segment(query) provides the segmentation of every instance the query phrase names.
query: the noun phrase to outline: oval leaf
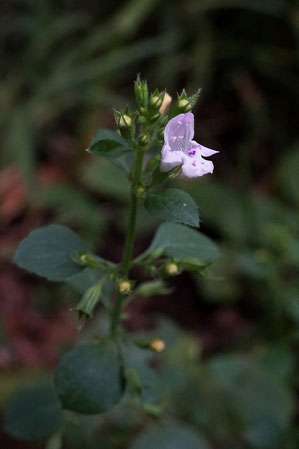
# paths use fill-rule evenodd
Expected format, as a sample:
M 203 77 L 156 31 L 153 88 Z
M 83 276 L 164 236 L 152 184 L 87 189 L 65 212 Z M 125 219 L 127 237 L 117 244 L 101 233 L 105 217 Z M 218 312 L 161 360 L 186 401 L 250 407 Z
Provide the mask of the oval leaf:
M 145 204 L 146 209 L 152 214 L 164 220 L 177 222 L 189 225 L 195 227 L 199 227 L 199 217 L 197 205 L 190 195 L 182 190 L 174 188 L 169 188 L 157 194 L 149 194 L 146 199 Z
M 87 251 L 86 246 L 76 233 L 62 225 L 50 225 L 38 229 L 30 233 L 21 243 L 17 249 L 14 258 L 14 262 L 20 267 L 40 276 L 45 277 L 49 280 L 54 281 L 62 281 L 71 276 L 80 272 L 84 268 L 72 261 L 72 256 L 79 251 Z
M 217 247 L 210 239 L 199 232 L 182 225 L 173 223 L 163 223 L 158 229 L 150 246 L 146 253 L 150 253 L 157 250 L 169 257 L 184 261 L 185 260 L 191 263 L 192 260 L 201 261 L 203 265 L 212 262 L 217 257 L 218 253 Z
M 58 430 L 62 422 L 63 416 L 63 412 L 55 391 L 52 387 L 34 387 L 21 390 L 15 394 L 9 404 L 4 417 L 4 430 L 13 437 L 27 441 L 35 441 L 47 439 Z
M 83 267 L 82 271 L 68 278 L 65 282 L 76 292 L 82 295 L 91 287 L 97 283 L 101 278 L 103 274 L 100 270 L 87 267 Z
M 210 449 L 210 446 L 203 437 L 194 430 L 188 426 L 173 424 L 168 424 L 164 426 L 155 425 L 137 437 L 137 438 L 130 447 L 130 449 L 151 449 L 155 448 L 164 449 L 180 449 L 184 448 L 189 449 Z
M 113 341 L 105 341 L 97 343 L 88 343 L 80 345 L 65 355 L 60 362 L 57 369 L 55 378 L 56 388 L 58 394 L 63 404 L 64 408 L 80 413 L 87 414 L 95 414 L 104 412 L 108 410 L 119 402 L 122 396 L 124 388 L 123 381 L 123 370 L 119 353 L 117 348 Z
M 92 140 L 89 148 L 88 149 L 89 152 L 95 155 L 100 156 L 107 158 L 116 158 L 121 156 L 126 153 L 131 151 L 127 143 L 120 135 L 113 131 L 109 130 L 100 130 L 97 134 Z

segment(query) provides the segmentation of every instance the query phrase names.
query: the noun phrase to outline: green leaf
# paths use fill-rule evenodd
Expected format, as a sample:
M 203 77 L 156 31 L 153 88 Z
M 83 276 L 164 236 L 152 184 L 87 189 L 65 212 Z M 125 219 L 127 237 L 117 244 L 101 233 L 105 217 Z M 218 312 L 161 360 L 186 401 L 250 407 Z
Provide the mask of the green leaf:
M 104 306 L 108 306 L 109 301 L 112 295 L 114 288 L 114 282 L 105 275 L 103 275 L 100 281 L 90 287 L 85 291 L 83 296 L 80 301 L 75 308 L 79 313 L 79 317 L 81 315 L 85 315 L 92 318 L 94 310 L 98 303 L 102 303 Z
M 167 287 L 167 284 L 162 280 L 155 280 L 151 281 L 148 281 L 141 284 L 135 289 L 135 296 L 148 297 L 148 296 L 159 295 L 165 295 L 170 293 L 171 289 Z
M 202 269 L 206 267 L 206 262 L 199 261 L 194 259 L 183 259 L 180 263 L 180 268 L 185 271 L 188 271 L 203 274 L 201 275 L 212 280 L 218 280 L 218 278 L 212 276 L 212 274 L 210 278 L 206 270 Z
M 150 362 L 152 359 L 152 354 L 148 349 L 144 349 L 131 342 L 127 341 L 122 346 L 123 355 L 126 365 L 126 377 L 128 389 L 134 390 L 134 387 L 139 390 L 139 393 L 143 401 L 150 403 L 156 402 L 159 398 L 158 396 L 159 384 L 157 372 L 151 366 Z
M 79 317 L 82 316 L 93 317 L 94 310 L 97 305 L 101 300 L 102 286 L 100 283 L 97 284 L 89 288 L 84 294 L 80 301 L 75 308 L 78 312 L 79 313 Z
M 81 272 L 74 275 L 68 278 L 65 282 L 76 292 L 82 295 L 90 288 L 94 286 L 95 284 L 99 282 L 104 274 L 102 271 L 93 269 L 88 267 L 82 270 Z M 110 298 L 113 293 L 114 289 L 114 283 L 111 279 L 107 279 L 102 289 L 101 296 L 101 300 L 107 305 Z
M 110 159 L 113 158 L 117 158 L 124 155 L 124 154 L 132 151 L 125 140 L 115 132 L 110 130 L 100 130 L 97 134 L 92 140 L 88 152 L 89 152 L 95 155 Z
M 130 447 L 130 449 L 151 449 L 155 448 L 164 449 L 180 449 L 184 448 L 189 449 L 210 449 L 211 447 L 203 437 L 189 426 L 174 424 L 158 425 L 154 425 L 136 438 L 136 439 Z
M 119 353 L 115 343 L 109 340 L 105 340 L 97 343 L 87 343 L 77 346 L 63 357 L 58 366 L 55 377 L 56 389 L 59 396 L 63 404 L 64 408 L 83 414 L 95 414 L 104 412 L 108 410 L 119 402 L 122 396 L 124 388 L 123 381 L 123 369 Z
M 199 227 L 199 217 L 197 205 L 189 194 L 179 189 L 173 188 L 169 188 L 157 194 L 149 194 L 146 199 L 145 204 L 146 209 L 152 214 L 164 220 L 172 221 L 181 223 L 196 227 Z
M 132 151 L 128 152 L 123 153 L 121 156 L 111 159 L 108 160 L 113 164 L 127 173 L 127 175 L 131 171 L 133 164 L 134 155 Z
M 35 441 L 47 439 L 58 430 L 62 422 L 63 416 L 63 412 L 55 391 L 52 387 L 46 387 L 33 387 L 25 389 L 16 393 L 11 400 L 5 413 L 4 420 L 4 430 L 11 436 L 27 441 Z
M 93 269 L 88 267 L 84 267 L 84 268 L 81 272 L 77 273 L 64 281 L 76 292 L 83 295 L 87 289 L 88 289 L 98 282 L 101 278 L 103 274 L 98 270 Z
M 17 249 L 14 258 L 14 262 L 20 267 L 40 276 L 45 277 L 49 280 L 54 281 L 62 281 L 71 276 L 80 272 L 84 268 L 72 261 L 72 256 L 79 251 L 87 251 L 86 246 L 76 233 L 64 226 L 60 225 L 50 225 L 38 229 L 30 233 L 21 243 Z
M 181 261 L 185 261 L 190 263 L 194 260 L 197 265 L 199 260 L 204 267 L 204 265 L 212 262 L 217 256 L 218 252 L 217 247 L 210 239 L 199 232 L 179 224 L 171 223 L 163 223 L 158 229 L 151 244 L 146 253 L 156 252 Z

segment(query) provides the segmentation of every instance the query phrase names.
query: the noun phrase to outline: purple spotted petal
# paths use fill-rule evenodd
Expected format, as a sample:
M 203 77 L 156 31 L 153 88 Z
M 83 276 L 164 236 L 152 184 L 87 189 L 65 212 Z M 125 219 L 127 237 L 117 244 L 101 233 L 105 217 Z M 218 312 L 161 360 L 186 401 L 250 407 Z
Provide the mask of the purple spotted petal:
M 162 154 L 161 171 L 166 172 L 177 166 L 182 164 L 183 160 L 183 153 L 180 151 L 174 151 L 166 144 L 165 143 L 162 149 Z
M 208 173 L 213 173 L 214 167 L 213 163 L 210 161 L 203 158 L 199 154 L 194 157 L 191 157 L 185 156 L 183 161 L 182 170 L 184 175 L 190 178 L 202 176 Z
M 193 140 L 194 134 L 194 116 L 191 111 L 184 114 L 180 114 L 169 121 L 165 128 L 164 135 L 165 142 L 162 151 L 161 170 L 166 172 L 179 165 L 182 165 L 182 170 L 185 176 L 190 177 L 197 177 L 209 173 L 213 173 L 214 166 L 211 161 L 204 159 L 204 157 L 208 157 L 219 152 L 203 146 Z
M 207 157 L 211 156 L 214 154 L 218 153 L 219 151 L 214 150 L 206 147 L 202 145 L 201 145 L 195 141 L 192 140 L 191 143 L 193 148 L 196 149 L 198 148 L 202 156 Z

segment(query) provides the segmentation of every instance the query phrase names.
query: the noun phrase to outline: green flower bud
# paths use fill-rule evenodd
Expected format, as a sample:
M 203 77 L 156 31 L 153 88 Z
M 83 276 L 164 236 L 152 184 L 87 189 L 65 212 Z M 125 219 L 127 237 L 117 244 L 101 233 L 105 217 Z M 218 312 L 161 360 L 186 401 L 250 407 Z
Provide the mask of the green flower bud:
M 134 188 L 134 192 L 137 197 L 139 198 L 143 197 L 146 192 L 146 188 L 141 184 L 140 184 Z
M 139 116 L 139 122 L 142 124 L 146 124 L 148 122 L 148 118 L 145 116 Z
M 137 105 L 138 105 L 139 109 L 143 108 L 146 110 L 148 103 L 148 89 L 147 82 L 141 80 L 140 75 L 138 75 L 136 80 L 134 84 L 135 93 Z
M 74 258 L 73 256 L 73 260 L 80 265 L 90 267 L 96 269 L 100 267 L 99 261 L 98 261 L 96 257 L 91 254 L 90 254 L 83 252 L 79 252 Z
M 144 134 L 142 134 L 139 139 L 139 143 L 141 146 L 145 146 L 149 143 L 149 139 L 148 135 Z
M 125 114 L 123 115 L 121 115 L 119 120 L 118 124 L 120 128 L 129 127 L 132 125 L 132 121 L 133 122 L 131 117 Z
M 191 110 L 195 105 L 198 100 L 200 92 L 200 90 L 199 90 L 194 94 L 192 96 L 188 96 L 185 90 L 183 90 L 179 96 L 178 94 L 178 99 L 176 105 L 173 110 L 171 115 L 174 116 L 181 112 L 187 112 Z
M 190 108 L 192 108 L 189 100 L 185 99 L 181 99 L 178 103 L 179 110 L 180 109 L 181 109 L 187 112 L 188 111 L 192 109 Z
M 147 111 L 146 108 L 142 107 L 139 108 L 139 113 L 142 115 L 146 115 Z
M 161 107 L 163 99 L 159 96 L 155 95 L 150 98 L 150 104 L 153 108 L 158 109 Z
M 135 117 L 133 113 L 131 113 L 127 105 L 124 110 L 120 111 L 114 111 L 115 120 L 117 125 L 119 129 L 120 135 L 125 139 L 130 141 L 134 136 L 135 132 L 135 126 L 134 121 Z

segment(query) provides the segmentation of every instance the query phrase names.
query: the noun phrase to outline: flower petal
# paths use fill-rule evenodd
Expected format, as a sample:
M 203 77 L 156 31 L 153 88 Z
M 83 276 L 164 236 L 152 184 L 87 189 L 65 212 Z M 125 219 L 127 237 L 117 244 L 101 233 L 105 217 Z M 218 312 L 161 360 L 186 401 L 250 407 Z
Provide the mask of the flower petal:
M 194 156 L 196 157 L 184 156 L 184 161 L 182 166 L 182 170 L 184 175 L 190 178 L 202 176 L 208 173 L 213 173 L 214 167 L 213 163 L 211 161 L 207 160 L 206 160 L 199 155 Z
M 180 114 L 171 119 L 167 124 L 164 131 L 164 137 L 165 143 L 169 145 L 172 149 L 176 151 L 181 150 L 186 150 L 190 146 L 190 142 L 194 135 L 194 116 L 191 111 L 184 114 Z
M 166 172 L 177 166 L 182 164 L 183 160 L 183 153 L 180 151 L 175 151 L 170 148 L 169 145 L 165 144 L 164 145 L 162 149 L 162 150 L 161 171 Z
M 208 157 L 219 152 L 219 151 L 208 148 L 204 146 L 193 140 L 191 142 L 192 148 L 197 149 L 199 149 L 201 155 L 205 157 Z

